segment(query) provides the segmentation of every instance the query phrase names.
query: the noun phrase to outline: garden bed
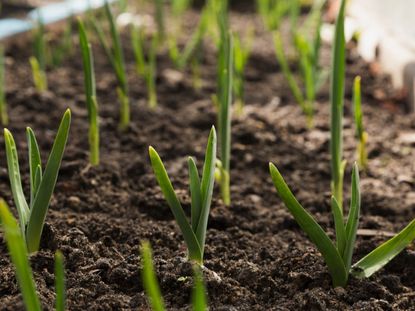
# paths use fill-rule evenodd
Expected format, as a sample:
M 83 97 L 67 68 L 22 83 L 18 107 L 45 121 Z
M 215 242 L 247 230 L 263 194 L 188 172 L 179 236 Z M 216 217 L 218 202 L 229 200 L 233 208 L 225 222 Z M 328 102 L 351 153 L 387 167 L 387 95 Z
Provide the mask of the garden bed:
M 118 131 L 119 106 L 115 90 L 117 84 L 107 59 L 97 43 L 94 48 L 98 98 L 101 121 L 101 164 L 95 168 L 88 165 L 87 112 L 85 107 L 82 68 L 79 49 L 59 67 L 48 72 L 49 91 L 40 95 L 34 90 L 29 63 L 30 49 L 21 50 L 22 41 L 8 50 L 7 100 L 9 105 L 10 126 L 22 158 L 26 151 L 25 126 L 35 129 L 43 155 L 48 153 L 61 117 L 67 107 L 71 108 L 73 117 L 70 135 L 43 236 L 41 250 L 30 259 L 44 309 L 52 309 L 54 298 L 53 255 L 58 248 L 63 252 L 66 262 L 68 309 L 73 310 L 148 310 L 140 276 L 139 244 L 144 239 L 151 241 L 156 269 L 162 292 L 169 310 L 189 310 L 193 270 L 186 260 L 186 249 L 172 214 L 157 184 L 148 159 L 148 145 L 154 146 L 162 157 L 185 208 L 190 211 L 187 176 L 187 155 L 195 156 L 200 167 L 210 126 L 216 123 L 216 112 L 210 98 L 215 91 L 216 52 L 207 44 L 202 65 L 203 87 L 199 90 L 193 90 L 190 74 L 176 73 L 166 53 L 159 53 L 157 87 L 159 106 L 154 110 L 147 108 L 145 84 L 135 73 L 131 46 L 126 35 L 123 39 L 129 75 L 132 123 L 125 134 Z M 303 113 L 293 98 L 277 63 L 270 34 L 265 32 L 259 18 L 242 10 L 231 13 L 234 29 L 245 29 L 247 19 L 255 23 L 256 33 L 253 54 L 246 69 L 246 109 L 244 117 L 234 117 L 232 127 L 231 189 L 232 203 L 230 207 L 223 206 L 216 188 L 209 220 L 205 254 L 205 280 L 210 310 L 407 310 L 415 308 L 415 252 L 413 247 L 404 251 L 383 269 L 369 279 L 359 280 L 352 277 L 346 289 L 332 287 L 330 276 L 320 254 L 305 236 L 276 194 L 269 175 L 268 162 L 276 163 L 301 203 L 315 215 L 324 228 L 333 228 L 330 206 L 329 115 L 328 82 L 319 95 L 314 129 L 308 131 Z M 397 232 L 415 217 L 414 166 L 415 125 L 413 117 L 403 114 L 387 78 L 378 74 L 376 68 L 360 61 L 351 44 L 348 49 L 346 98 L 351 99 L 351 81 L 357 73 L 362 76 L 364 118 L 368 133 L 369 169 L 362 174 L 362 212 L 360 229 L 371 229 L 359 232 L 354 259 L 360 258 L 386 239 L 383 233 Z M 0 310 L 24 309 L 5 244 L 0 245 Z M 351 164 L 355 159 L 356 146 L 350 101 L 345 102 L 345 157 L 348 162 L 345 179 L 345 195 L 349 194 Z M 0 148 L 0 195 L 13 207 L 6 165 L 4 148 Z M 188 27 L 197 24 L 198 12 L 188 12 Z M 29 183 L 27 161 L 21 161 L 25 185 Z M 323 46 L 323 62 L 329 64 L 330 47 Z

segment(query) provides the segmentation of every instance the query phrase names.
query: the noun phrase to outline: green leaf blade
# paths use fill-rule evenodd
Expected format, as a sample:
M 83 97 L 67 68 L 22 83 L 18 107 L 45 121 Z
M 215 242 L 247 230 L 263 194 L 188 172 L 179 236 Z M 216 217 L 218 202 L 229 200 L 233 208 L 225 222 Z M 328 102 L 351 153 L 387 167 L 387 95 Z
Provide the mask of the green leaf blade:
M 332 186 L 333 194 L 341 208 L 342 206 L 342 196 L 343 176 L 341 170 L 343 154 L 343 133 L 342 135 L 343 119 L 344 89 L 345 71 L 345 38 L 344 29 L 345 7 L 345 0 L 342 0 L 340 10 L 336 21 L 335 32 L 335 36 L 332 53 L 332 64 L 330 97 L 331 107 L 331 133 L 330 146 L 331 160 Z
M 36 195 L 38 186 L 39 186 L 38 182 L 39 176 L 35 176 L 39 174 L 38 170 L 40 166 L 40 179 L 41 177 L 41 159 L 40 152 L 36 138 L 34 133 L 32 129 L 28 127 L 26 130 L 27 135 L 28 147 L 29 158 L 30 178 L 30 183 L 31 187 L 30 206 L 33 204 L 35 195 Z
M 408 246 L 415 238 L 415 218 L 401 231 L 393 237 L 384 243 L 379 246 L 374 250 L 356 263 L 352 267 L 352 274 L 359 278 L 367 278 L 379 270 L 383 267 L 396 256 Z
M 162 161 L 155 149 L 149 146 L 149 154 L 151 162 L 152 167 L 158 183 L 162 191 L 165 198 L 168 203 L 173 214 L 185 240 L 186 244 L 188 248 L 189 254 L 190 259 L 198 261 L 200 264 L 202 261 L 203 255 L 201 248 L 195 235 L 187 219 L 180 202 L 177 197 L 175 193 L 169 177 Z
M 352 174 L 352 183 L 351 187 L 352 191 L 351 197 L 350 208 L 348 218 L 346 225 L 346 244 L 343 255 L 343 259 L 348 272 L 350 270 L 353 252 L 353 249 L 355 245 L 356 236 L 359 222 L 360 215 L 361 201 L 360 189 L 359 170 L 356 162 L 353 167 Z
M 194 159 L 191 157 L 188 158 L 189 178 L 190 185 L 191 201 L 191 224 L 193 232 L 196 232 L 199 221 L 202 208 L 202 202 L 201 185 L 199 176 L 197 168 Z
M 66 309 L 66 302 L 65 283 L 64 262 L 64 258 L 62 253 L 58 250 L 55 254 L 55 289 L 56 293 L 55 310 L 58 311 L 65 311 Z
M 201 248 L 202 254 L 204 249 L 207 226 L 211 203 L 214 185 L 215 177 L 214 179 L 215 172 L 216 158 L 217 140 L 215 128 L 212 126 L 209 136 L 205 154 L 205 160 L 203 168 L 203 172 L 201 184 L 201 194 L 202 200 L 201 211 L 197 227 L 196 234 L 199 244 Z
M 1 223 L 11 259 L 15 267 L 17 280 L 22 294 L 24 303 L 27 311 L 40 311 L 41 307 L 39 299 L 37 295 L 35 282 L 34 281 L 32 271 L 29 262 L 25 242 L 21 233 L 21 231 L 16 221 L 10 211 L 6 203 L 2 200 L 0 200 L 0 217 Z
M 300 204 L 296 199 L 287 185 L 276 167 L 270 162 L 270 172 L 275 187 L 280 197 L 295 219 L 304 232 L 308 235 L 310 239 L 316 246 L 322 255 L 327 265 L 333 281 L 333 285 L 344 287 L 347 282 L 347 273 L 342 259 L 338 251 L 328 236 L 320 226 L 314 219 Z
M 11 133 L 8 129 L 4 129 L 4 136 L 5 142 L 7 163 L 10 182 L 14 201 L 18 212 L 20 225 L 23 234 L 29 217 L 30 212 L 25 196 L 23 192 L 17 151 L 16 145 L 13 137 Z
M 331 201 L 331 205 L 335 226 L 336 238 L 337 244 L 337 248 L 340 254 L 343 254 L 343 251 L 346 245 L 346 234 L 342 211 L 337 201 L 334 196 L 332 196 Z
M 26 233 L 27 245 L 29 254 L 38 250 L 48 207 L 56 184 L 57 178 L 68 136 L 71 120 L 71 114 L 69 108 L 65 113 L 61 121 L 44 173 L 31 209 Z
M 153 311 L 164 311 L 165 309 L 163 300 L 159 286 L 157 280 L 152 259 L 152 254 L 150 244 L 147 242 L 143 242 L 140 249 L 141 256 L 143 268 L 142 269 L 142 277 L 144 288 L 148 297 Z

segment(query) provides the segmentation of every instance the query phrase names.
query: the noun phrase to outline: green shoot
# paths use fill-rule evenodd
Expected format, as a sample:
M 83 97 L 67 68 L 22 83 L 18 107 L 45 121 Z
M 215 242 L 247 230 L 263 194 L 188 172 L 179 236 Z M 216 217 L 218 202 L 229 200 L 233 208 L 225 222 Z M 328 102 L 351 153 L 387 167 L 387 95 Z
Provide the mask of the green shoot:
M 146 293 L 149 298 L 150 303 L 152 311 L 164 311 L 165 309 L 164 303 L 158 283 L 152 259 L 152 253 L 150 245 L 148 242 L 143 242 L 140 248 L 140 253 L 141 255 L 143 268 L 142 269 L 142 276 L 144 288 Z
M 128 84 L 123 51 L 122 49 L 120 35 L 115 23 L 115 19 L 111 10 L 110 6 L 107 1 L 105 4 L 105 11 L 106 17 L 110 26 L 110 30 L 112 43 L 112 49 L 106 39 L 106 37 L 101 25 L 91 16 L 91 23 L 105 52 L 116 75 L 118 82 L 117 94 L 120 102 L 120 130 L 126 130 L 130 121 L 130 106 L 128 94 Z
M 150 108 L 155 108 L 157 105 L 156 78 L 157 70 L 157 66 L 156 62 L 157 58 L 157 54 L 158 40 L 156 36 L 152 38 L 150 50 L 146 58 L 144 51 L 144 45 L 145 37 L 143 29 L 138 29 L 133 25 L 131 31 L 131 36 L 134 55 L 136 63 L 136 70 L 138 75 L 143 76 L 146 83 L 148 96 L 148 104 Z
M 380 269 L 389 262 L 397 255 L 404 250 L 406 246 L 410 244 L 415 238 L 415 220 L 412 220 L 405 228 L 393 237 L 387 241 L 382 244 L 370 253 L 353 265 L 352 270 L 352 274 L 360 278 L 365 278 L 369 277 Z
M 65 279 L 64 272 L 64 258 L 61 252 L 57 251 L 55 254 L 55 287 L 56 295 L 55 310 L 58 311 L 65 311 L 66 309 Z
M 181 204 L 176 195 L 163 163 L 158 154 L 151 146 L 149 149 L 149 154 L 154 173 L 166 200 L 168 203 L 179 227 L 182 233 L 187 246 L 189 259 L 201 265 L 203 264 L 203 258 L 208 218 L 212 197 L 214 182 L 216 151 L 216 133 L 213 126 L 208 139 L 205 155 L 205 162 L 203 168 L 203 173 L 200 179 L 194 159 L 190 156 L 188 160 L 189 170 L 189 177 L 191 197 L 191 220 L 189 224 Z
M 229 206 L 231 202 L 230 189 L 230 164 L 231 142 L 231 110 L 232 102 L 234 62 L 233 61 L 234 52 L 233 51 L 233 40 L 232 35 L 228 31 L 228 23 L 227 8 L 223 7 L 218 19 L 221 32 L 221 39 L 219 49 L 218 84 L 218 100 L 219 104 L 218 121 L 220 148 L 220 159 L 217 166 L 222 199 L 225 205 Z
M 276 167 L 270 162 L 270 171 L 273 182 L 279 196 L 295 219 L 297 223 L 315 245 L 322 255 L 327 265 L 334 286 L 346 287 L 350 273 L 358 277 L 368 277 L 380 269 L 396 256 L 408 245 L 415 239 L 415 219 L 403 230 L 388 241 L 381 245 L 354 265 L 351 266 L 353 251 L 355 247 L 356 234 L 359 223 L 361 198 L 360 192 L 359 171 L 357 164 L 354 165 L 352 175 L 350 208 L 346 222 L 344 222 L 343 213 L 340 206 L 334 196 L 332 196 L 332 211 L 335 227 L 336 243 L 334 244 L 329 237 L 315 220 L 301 205 L 297 200 L 287 185 Z
M 330 143 L 331 165 L 331 171 L 332 177 L 331 186 L 333 195 L 336 199 L 341 209 L 342 209 L 343 191 L 343 181 L 344 171 L 346 163 L 343 159 L 343 136 L 342 132 L 343 122 L 344 91 L 345 69 L 345 41 L 344 28 L 345 6 L 345 0 L 342 0 L 341 5 L 336 22 L 335 31 L 335 35 L 333 44 L 332 59 L 331 86 L 330 92 L 331 110 L 331 136 Z
M 205 311 L 207 310 L 206 293 L 205 287 L 203 283 L 203 278 L 201 270 L 202 269 L 198 266 L 194 266 L 194 283 L 192 295 L 192 299 L 193 311 Z
M 43 92 L 47 90 L 48 86 L 47 83 L 47 79 L 45 71 L 42 70 L 37 58 L 33 57 L 30 57 L 29 61 L 31 66 L 32 71 L 32 75 L 35 87 L 39 92 Z
M 235 102 L 236 112 L 239 116 L 243 114 L 244 104 L 245 91 L 244 84 L 244 78 L 245 68 L 249 58 L 251 51 L 254 33 L 251 27 L 248 32 L 248 37 L 247 42 L 243 43 L 239 35 L 235 35 L 234 40 L 234 84 Z
M 290 69 L 283 47 L 281 35 L 277 31 L 274 37 L 276 56 L 293 95 L 305 114 L 307 119 L 307 125 L 310 129 L 313 125 L 314 107 L 317 92 L 325 80 L 325 71 L 320 70 L 319 62 L 321 42 L 320 31 L 321 30 L 322 18 L 321 10 L 322 2 L 318 2 L 313 8 L 312 12 L 309 14 L 308 19 L 315 22 L 316 25 L 310 25 L 307 29 L 308 33 L 313 28 L 315 32 L 314 37 L 310 41 L 302 32 L 293 30 L 293 34 L 295 46 L 298 56 L 302 83 L 303 87 L 300 87 Z M 299 1 L 294 1 L 292 9 L 295 13 L 298 9 L 294 3 Z M 298 19 L 292 15 L 292 24 Z
M 179 50 L 176 36 L 173 35 L 169 36 L 169 55 L 172 60 L 174 64 L 178 69 L 183 70 L 189 62 L 190 60 L 195 58 L 194 56 L 198 50 L 200 50 L 205 35 L 208 27 L 208 11 L 205 6 L 205 8 L 202 13 L 197 27 L 190 39 L 186 44 L 184 48 L 181 52 Z
M 157 26 L 158 34 L 158 39 L 160 43 L 165 37 L 165 28 L 164 13 L 163 0 L 154 0 L 155 8 L 155 18 Z
M 34 132 L 28 126 L 27 133 L 30 175 L 30 204 L 27 203 L 23 192 L 16 145 L 12 134 L 6 129 L 4 129 L 4 134 L 6 149 L 6 155 L 12 192 L 15 204 L 18 212 L 22 236 L 25 237 L 28 251 L 30 253 L 36 252 L 39 248 L 40 240 L 47 212 L 49 205 L 57 179 L 59 169 L 68 137 L 71 119 L 71 114 L 69 108 L 64 114 L 55 139 L 44 173 L 42 173 L 42 169 L 40 153 Z
M 0 200 L 0 216 L 1 224 L 11 259 L 16 271 L 16 276 L 23 298 L 26 310 L 31 311 L 40 311 L 41 307 L 39 299 L 36 292 L 36 286 L 33 277 L 32 271 L 29 262 L 25 242 L 20 230 L 17 222 L 10 211 L 6 203 L 2 200 Z
M 36 287 L 33 276 L 32 270 L 28 259 L 29 255 L 28 255 L 24 237 L 15 218 L 13 216 L 4 200 L 0 199 L 0 224 L 2 228 L 12 262 L 15 268 L 17 280 L 22 294 L 25 307 L 29 311 L 38 311 L 42 310 L 39 298 L 36 291 Z M 55 280 L 56 300 L 55 307 L 56 311 L 65 311 L 65 294 L 63 254 L 58 250 L 55 255 Z
M 182 17 L 183 13 L 188 9 L 191 3 L 191 0 L 172 0 L 171 2 L 172 12 L 173 16 L 177 18 L 178 18 Z
M 308 123 L 313 117 L 313 107 L 309 105 L 312 104 L 305 101 L 304 97 L 300 88 L 296 82 L 294 77 L 289 67 L 289 65 L 285 55 L 281 36 L 279 32 L 276 32 L 274 36 L 275 51 L 279 63 L 295 99 L 299 104 L 304 113 L 306 114 Z
M 4 50 L 3 46 L 0 45 L 0 121 L 3 126 L 7 126 L 8 124 L 8 117 L 7 108 L 6 95 L 5 82 L 6 84 L 5 77 L 5 57 Z
M 84 27 L 83 23 L 79 18 L 78 22 L 79 28 L 79 34 L 81 51 L 83 63 L 85 92 L 87 108 L 88 112 L 89 130 L 88 138 L 89 140 L 90 152 L 89 156 L 90 164 L 94 166 L 99 164 L 99 139 L 100 141 L 99 132 L 98 107 L 96 93 L 96 89 L 94 65 L 92 50 L 91 46 L 88 40 L 87 34 Z
M 37 28 L 34 35 L 34 56 L 30 58 L 30 62 L 35 88 L 40 92 L 46 91 L 48 87 L 47 83 L 46 70 L 46 65 L 47 61 L 46 59 L 47 53 L 45 28 L 42 17 L 39 10 L 38 15 Z
M 292 3 L 289 3 L 293 0 L 257 0 L 257 9 L 259 14 L 263 20 L 265 26 L 268 30 L 273 31 L 277 30 L 279 27 L 283 17 L 288 13 L 289 13 L 291 9 Z
M 141 76 L 145 77 L 147 70 L 147 64 L 145 55 L 144 50 L 144 42 L 145 40 L 144 29 L 140 27 L 139 29 L 136 25 L 132 25 L 131 28 L 131 37 L 133 50 L 135 59 L 136 67 L 137 74 Z
M 353 94 L 354 116 L 356 131 L 356 136 L 358 140 L 358 146 L 357 150 L 359 167 L 360 165 L 364 170 L 367 166 L 367 160 L 366 143 L 368 136 L 367 132 L 363 129 L 363 117 L 361 107 L 361 80 L 360 76 L 356 76 L 354 80 Z
M 143 283 L 146 294 L 149 298 L 151 310 L 156 311 L 162 311 L 166 310 L 157 279 L 153 262 L 150 243 L 146 241 L 141 244 L 140 251 L 142 262 L 142 275 Z M 203 282 L 201 267 L 196 265 L 194 267 L 194 284 L 192 294 L 192 311 L 207 311 L 206 292 Z

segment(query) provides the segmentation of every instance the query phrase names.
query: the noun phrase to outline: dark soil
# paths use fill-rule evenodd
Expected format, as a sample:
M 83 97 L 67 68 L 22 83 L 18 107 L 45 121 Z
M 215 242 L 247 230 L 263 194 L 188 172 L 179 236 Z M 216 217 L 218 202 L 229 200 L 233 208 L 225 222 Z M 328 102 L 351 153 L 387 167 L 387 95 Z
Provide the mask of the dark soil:
M 158 86 L 159 106 L 154 111 L 147 108 L 144 82 L 135 75 L 130 45 L 124 39 L 131 89 L 132 124 L 125 134 L 118 131 L 118 104 L 115 91 L 116 81 L 103 52 L 94 44 L 101 122 L 101 164 L 97 167 L 88 166 L 87 117 L 84 101 L 82 66 L 78 50 L 58 68 L 48 71 L 50 92 L 39 94 L 33 88 L 27 58 L 31 51 L 14 46 L 9 48 L 7 95 L 11 120 L 9 128 L 14 134 L 20 156 L 25 186 L 28 190 L 28 170 L 26 154 L 25 127 L 30 126 L 35 130 L 45 161 L 64 110 L 70 106 L 73 116 L 70 137 L 44 231 L 41 249 L 31 260 L 39 293 L 46 310 L 53 309 L 54 297 L 53 254 L 59 248 L 66 258 L 68 309 L 73 310 L 149 310 L 140 277 L 139 244 L 144 239 L 151 241 L 159 281 L 168 310 L 189 310 L 192 271 L 185 259 L 186 251 L 182 237 L 152 173 L 147 154 L 148 145 L 154 146 L 163 158 L 176 190 L 186 209 L 191 205 L 188 190 L 186 156 L 196 156 L 200 168 L 209 129 L 216 121 L 216 112 L 210 99 L 215 90 L 216 58 L 209 43 L 205 49 L 202 71 L 203 87 L 199 90 L 193 90 L 190 73 L 180 74 L 178 79 L 172 79 L 172 66 L 165 51 L 158 56 Z M 412 245 L 370 279 L 360 280 L 352 278 L 345 289 L 332 287 L 330 277 L 321 256 L 305 236 L 277 196 L 269 177 L 268 161 L 278 166 L 299 200 L 330 233 L 334 225 L 330 214 L 329 120 L 328 85 L 324 87 L 319 97 L 314 130 L 307 130 L 304 117 L 291 95 L 275 59 L 270 35 L 264 32 L 260 21 L 247 13 L 233 13 L 234 29 L 245 29 L 247 19 L 255 24 L 257 31 L 253 55 L 247 69 L 246 114 L 242 117 L 235 117 L 232 126 L 232 205 L 225 208 L 215 191 L 209 222 L 205 255 L 205 278 L 211 310 L 415 310 L 415 251 Z M 358 74 L 362 75 L 365 122 L 369 136 L 369 169 L 362 174 L 362 213 L 360 229 L 371 229 L 374 234 L 358 234 L 354 260 L 360 258 L 386 239 L 380 231 L 397 232 L 415 217 L 414 166 L 415 122 L 401 111 L 387 78 L 374 73 L 373 67 L 362 62 L 350 47 L 348 55 L 346 98 L 350 99 L 352 78 Z M 0 243 L 0 310 L 22 310 L 23 305 L 5 244 Z M 349 163 L 345 180 L 345 195 L 349 194 L 350 172 L 356 149 L 350 103 L 347 99 L 345 111 L 345 157 Z M 0 194 L 13 207 L 6 165 L 4 148 L 0 148 Z M 194 26 L 197 15 L 192 11 L 186 20 Z M 329 47 L 323 47 L 324 62 L 329 63 Z

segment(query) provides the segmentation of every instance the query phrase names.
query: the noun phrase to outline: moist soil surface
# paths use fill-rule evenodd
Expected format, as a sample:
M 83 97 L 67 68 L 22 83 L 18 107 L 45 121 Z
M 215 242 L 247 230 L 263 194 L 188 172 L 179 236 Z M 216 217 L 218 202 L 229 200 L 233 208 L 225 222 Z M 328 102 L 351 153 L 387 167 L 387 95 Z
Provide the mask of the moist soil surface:
M 210 98 L 215 91 L 216 59 L 212 44 L 206 43 L 201 69 L 202 88 L 193 89 L 191 72 L 175 72 L 166 52 L 159 52 L 157 86 L 159 106 L 153 110 L 147 107 L 145 83 L 135 73 L 131 47 L 127 37 L 123 38 L 129 74 L 132 120 L 127 132 L 118 131 L 119 106 L 116 95 L 116 81 L 105 55 L 95 41 L 94 47 L 101 130 L 101 164 L 95 168 L 88 165 L 87 113 L 84 101 L 82 66 L 78 46 L 60 67 L 48 71 L 49 91 L 39 94 L 33 87 L 28 60 L 30 42 L 18 42 L 8 48 L 7 69 L 7 96 L 10 118 L 9 130 L 15 135 L 26 194 L 29 182 L 26 149 L 25 126 L 31 126 L 36 132 L 44 160 L 46 160 L 60 120 L 66 108 L 71 108 L 73 117 L 69 140 L 48 214 L 40 251 L 30 258 L 39 294 L 46 310 L 53 310 L 54 298 L 53 254 L 59 248 L 66 258 L 67 300 L 69 310 L 149 310 L 140 277 L 139 245 L 144 239 L 151 242 L 156 270 L 168 310 L 190 310 L 192 270 L 187 260 L 184 241 L 152 172 L 148 157 L 148 145 L 154 146 L 164 161 L 177 193 L 187 213 L 190 209 L 187 173 L 187 156 L 194 156 L 201 168 L 209 129 L 216 121 L 216 112 Z M 333 222 L 330 211 L 329 116 L 328 82 L 321 90 L 316 107 L 315 128 L 306 129 L 304 116 L 292 96 L 275 58 L 270 34 L 264 31 L 261 21 L 250 13 L 239 10 L 231 14 L 235 29 L 246 29 L 247 20 L 255 26 L 256 32 L 253 53 L 246 71 L 246 107 L 244 116 L 235 116 L 232 121 L 231 206 L 225 207 L 216 188 L 209 219 L 204 264 L 210 310 L 415 310 L 415 253 L 413 244 L 371 278 L 362 280 L 351 277 L 347 288 L 334 288 L 322 257 L 298 226 L 278 197 L 269 176 L 268 161 L 276 164 L 299 200 L 333 236 Z M 387 77 L 379 75 L 376 66 L 366 64 L 357 57 L 353 46 L 348 47 L 344 137 L 344 153 L 348 163 L 345 179 L 346 207 L 349 195 L 351 164 L 355 159 L 356 144 L 351 107 L 351 81 L 357 73 L 362 76 L 365 127 L 368 131 L 369 168 L 361 173 L 362 205 L 360 229 L 355 249 L 354 262 L 385 240 L 388 233 L 400 231 L 415 216 L 414 165 L 415 124 L 412 117 L 403 112 Z M 22 300 L 5 244 L 0 243 L 0 310 L 23 310 Z M 0 194 L 15 211 L 9 184 L 4 147 L 0 151 Z M 190 11 L 186 19 L 186 29 L 193 29 L 199 14 Z M 330 47 L 324 46 L 322 53 L 323 63 L 330 64 Z

